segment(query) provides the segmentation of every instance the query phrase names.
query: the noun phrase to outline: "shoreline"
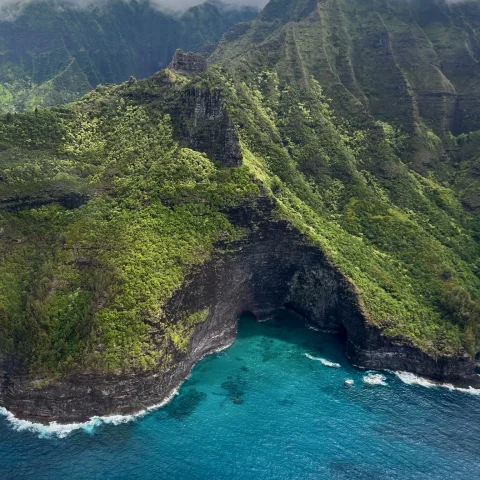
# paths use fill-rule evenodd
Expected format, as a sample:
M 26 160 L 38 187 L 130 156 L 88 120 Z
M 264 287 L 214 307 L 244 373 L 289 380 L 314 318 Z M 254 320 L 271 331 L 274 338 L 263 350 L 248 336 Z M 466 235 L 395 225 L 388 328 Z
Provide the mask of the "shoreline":
M 5 417 L 15 431 L 32 431 L 38 433 L 40 438 L 49 438 L 52 436 L 59 438 L 64 438 L 74 431 L 83 429 L 88 432 L 92 432 L 94 428 L 104 424 L 109 424 L 118 425 L 132 422 L 147 415 L 151 412 L 161 409 L 170 403 L 179 392 L 183 384 L 191 375 L 191 371 L 197 363 L 209 356 L 223 352 L 232 346 L 234 342 L 230 343 L 205 354 L 193 365 L 188 374 L 177 386 L 166 395 L 165 399 L 160 402 L 133 413 L 129 414 L 116 414 L 101 416 L 93 416 L 89 419 L 83 422 L 62 423 L 57 421 L 43 422 L 19 418 L 13 413 L 4 407 L 0 405 L 0 416 Z
M 62 423 L 55 421 L 45 423 L 19 418 L 4 407 L 0 407 L 0 416 L 4 416 L 12 429 L 17 432 L 28 431 L 38 434 L 39 438 L 47 439 L 56 437 L 62 439 L 79 429 L 92 434 L 96 428 L 102 425 L 119 425 L 132 422 L 166 406 L 178 395 L 183 384 L 190 376 L 191 370 L 183 381 L 167 395 L 163 401 L 130 414 L 117 414 L 101 416 L 94 416 L 83 422 Z M 374 380 L 366 381 L 364 376 L 364 384 L 388 386 L 382 373 L 386 373 L 399 380 L 404 384 L 410 386 L 420 386 L 424 388 L 437 388 L 469 395 L 480 396 L 480 388 L 455 386 L 454 384 L 438 382 L 428 378 L 417 375 L 411 372 L 386 370 L 373 370 L 351 364 L 354 368 L 365 371 Z M 233 342 L 204 355 L 199 361 L 210 355 L 220 353 L 231 347 Z M 374 381 L 378 378 L 382 377 L 382 381 Z

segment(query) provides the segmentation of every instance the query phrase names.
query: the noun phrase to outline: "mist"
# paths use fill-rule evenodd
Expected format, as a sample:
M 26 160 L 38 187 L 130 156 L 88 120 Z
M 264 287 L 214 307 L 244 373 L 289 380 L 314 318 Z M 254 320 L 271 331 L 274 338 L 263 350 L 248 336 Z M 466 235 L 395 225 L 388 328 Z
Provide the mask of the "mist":
M 177 11 L 182 11 L 199 4 L 205 3 L 205 0 L 146 0 L 150 3 L 162 9 Z M 42 0 L 45 1 L 50 1 L 60 6 L 79 7 L 79 8 L 91 6 L 108 2 L 108 0 Z M 269 0 L 220 0 L 224 3 L 230 6 L 263 8 L 268 1 Z M 0 11 L 17 10 L 22 8 L 25 4 L 40 0 L 0 0 Z
M 174 10 L 183 10 L 202 3 L 205 3 L 205 0 L 151 0 L 151 3 L 155 3 L 156 5 L 161 6 Z M 262 8 L 269 0 L 223 0 L 223 4 L 224 3 L 234 6 L 244 6 Z
M 34 2 L 40 2 L 44 1 L 53 3 L 60 8 L 64 7 L 75 8 L 86 8 L 107 3 L 111 0 L 0 0 L 0 20 L 14 20 L 26 4 Z M 175 12 L 181 12 L 196 5 L 204 3 L 209 0 L 139 0 L 137 1 L 146 1 L 160 9 Z M 269 0 L 210 0 L 213 2 L 217 1 L 231 7 L 252 7 L 260 9 L 267 4 Z M 478 2 L 479 0 L 443 0 L 448 4 L 453 4 L 473 2 Z M 422 0 L 402 0 L 405 1 L 424 1 Z M 131 0 L 122 0 L 126 2 Z

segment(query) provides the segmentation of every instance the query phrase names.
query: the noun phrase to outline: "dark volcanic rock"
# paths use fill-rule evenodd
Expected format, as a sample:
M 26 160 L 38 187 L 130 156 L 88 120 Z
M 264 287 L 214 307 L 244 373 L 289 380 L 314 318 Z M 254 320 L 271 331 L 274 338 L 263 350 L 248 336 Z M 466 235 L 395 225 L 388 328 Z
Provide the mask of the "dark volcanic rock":
M 200 73 L 204 72 L 207 68 L 207 63 L 206 58 L 202 55 L 197 53 L 191 52 L 184 52 L 180 49 L 177 49 L 170 65 L 170 68 L 176 72 L 187 75 L 196 73 Z
M 0 199 L 0 208 L 13 212 L 25 209 L 37 208 L 42 206 L 56 203 L 67 209 L 75 209 L 80 207 L 85 204 L 90 200 L 90 196 L 84 193 L 55 191 L 39 191 L 36 196 L 11 197 L 9 198 Z
M 3 361 L 0 397 L 0 404 L 19 416 L 34 418 L 38 420 L 83 421 L 94 415 L 130 413 L 161 402 L 185 379 L 194 365 L 207 354 L 231 344 L 235 340 L 238 317 L 245 312 L 252 312 L 260 320 L 268 319 L 277 310 L 286 307 L 306 317 L 310 323 L 319 327 L 346 333 L 349 353 L 355 363 L 370 368 L 407 370 L 441 380 L 460 381 L 473 378 L 474 364 L 467 358 L 432 358 L 415 347 L 383 336 L 378 328 L 369 324 L 358 301 L 359 296 L 349 280 L 337 271 L 318 248 L 310 246 L 302 235 L 287 222 L 275 220 L 272 213 L 274 205 L 266 198 L 255 208 L 230 212 L 231 219 L 235 224 L 249 228 L 250 235 L 234 244 L 218 245 L 210 260 L 191 275 L 186 284 L 171 300 L 165 310 L 169 319 L 180 319 L 183 315 L 209 309 L 209 316 L 196 328 L 187 354 L 176 352 L 174 366 L 166 371 L 158 370 L 125 374 L 79 374 L 44 385 L 35 378 L 17 373 L 15 367 Z
M 231 117 L 224 105 L 221 91 L 217 89 L 212 90 L 204 87 L 191 87 L 182 92 L 182 97 L 172 110 L 172 118 L 176 127 L 176 134 L 189 148 L 206 153 L 213 160 L 227 167 L 241 166 L 243 159 L 238 137 Z

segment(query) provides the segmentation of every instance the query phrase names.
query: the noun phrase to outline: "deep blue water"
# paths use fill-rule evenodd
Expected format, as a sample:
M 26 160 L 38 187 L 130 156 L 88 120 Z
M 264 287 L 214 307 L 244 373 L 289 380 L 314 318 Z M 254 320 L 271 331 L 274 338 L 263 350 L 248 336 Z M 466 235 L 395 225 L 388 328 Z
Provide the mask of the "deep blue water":
M 343 352 L 343 344 L 339 339 L 304 328 L 300 322 L 291 318 L 280 318 L 262 325 L 248 319 L 241 320 L 237 342 L 227 350 L 207 358 L 198 364 L 180 392 L 169 405 L 131 422 L 119 425 L 102 424 L 94 428 L 76 430 L 64 438 L 25 430 L 17 432 L 4 417 L 0 417 L 0 479 L 256 479 L 480 479 L 480 396 L 444 389 L 405 384 L 396 375 L 384 373 L 383 384 L 370 385 L 364 381 L 368 373 L 350 366 Z M 341 364 L 340 368 L 329 367 L 313 357 Z M 350 387 L 343 384 L 347 378 L 355 381 Z

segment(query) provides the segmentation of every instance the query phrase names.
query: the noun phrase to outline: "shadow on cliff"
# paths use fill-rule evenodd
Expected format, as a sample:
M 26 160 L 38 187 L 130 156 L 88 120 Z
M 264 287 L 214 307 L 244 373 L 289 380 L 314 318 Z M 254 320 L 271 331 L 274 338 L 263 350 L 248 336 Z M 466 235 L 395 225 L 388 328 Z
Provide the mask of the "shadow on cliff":
M 252 312 L 246 312 L 241 315 L 238 321 L 238 330 L 237 339 L 245 339 L 257 336 L 259 334 L 254 330 L 241 327 L 245 324 L 253 321 L 261 323 L 265 328 L 262 332 L 262 337 L 275 339 L 279 339 L 293 343 L 298 343 L 297 337 L 295 334 L 298 330 L 311 329 L 312 333 L 307 340 L 301 342 L 301 345 L 306 348 L 315 349 L 321 353 L 322 347 L 329 339 L 322 335 L 315 335 L 316 332 L 329 334 L 335 341 L 340 343 L 344 352 L 346 352 L 347 333 L 345 328 L 341 325 L 336 331 L 331 331 L 327 329 L 323 330 L 309 324 L 308 320 L 295 312 L 286 308 L 277 311 L 267 320 L 259 320 Z

